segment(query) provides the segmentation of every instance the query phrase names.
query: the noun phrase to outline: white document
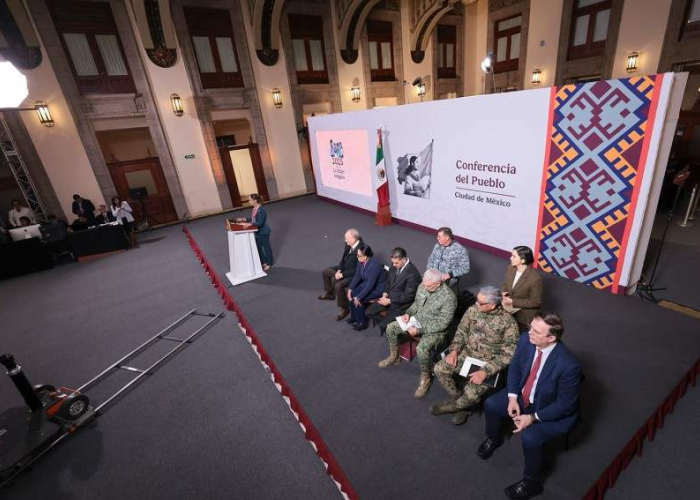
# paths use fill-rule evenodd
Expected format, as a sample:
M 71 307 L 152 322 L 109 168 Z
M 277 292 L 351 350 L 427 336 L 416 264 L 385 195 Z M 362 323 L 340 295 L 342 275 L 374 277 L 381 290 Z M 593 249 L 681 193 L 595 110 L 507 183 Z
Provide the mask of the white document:
M 470 357 L 466 357 L 463 364 L 462 368 L 460 371 L 459 375 L 463 377 L 467 377 L 469 375 L 472 365 L 478 366 L 480 368 L 486 365 L 486 362 Z
M 402 331 L 407 331 L 410 327 L 414 327 L 420 330 L 421 326 L 418 320 L 413 316 L 410 317 L 408 322 L 403 322 L 402 316 L 397 316 L 396 320 Z

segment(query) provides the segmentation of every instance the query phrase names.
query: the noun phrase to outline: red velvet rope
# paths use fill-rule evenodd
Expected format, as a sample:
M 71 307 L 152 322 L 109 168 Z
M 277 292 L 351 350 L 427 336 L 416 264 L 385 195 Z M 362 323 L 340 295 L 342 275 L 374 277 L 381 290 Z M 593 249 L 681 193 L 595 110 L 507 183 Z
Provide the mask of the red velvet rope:
M 635 456 L 641 456 L 643 449 L 643 443 L 645 439 L 653 442 L 657 429 L 663 428 L 666 416 L 674 411 L 676 402 L 684 396 L 689 386 L 695 387 L 698 373 L 700 375 L 700 359 L 698 359 L 688 372 L 684 375 L 680 381 L 670 392 L 663 402 L 652 414 L 641 428 L 636 432 L 628 443 L 601 475 L 594 485 L 587 492 L 584 497 L 585 500 L 602 500 L 607 489 L 613 487 L 620 474 L 630 463 Z
M 221 297 L 227 310 L 234 312 L 238 318 L 239 324 L 264 366 L 270 371 L 272 380 L 304 430 L 305 438 L 311 442 L 317 454 L 324 464 L 328 473 L 346 498 L 354 500 L 359 498 L 346 475 L 294 394 L 277 367 L 263 346 L 254 330 L 236 302 L 231 296 L 226 286 L 221 280 L 185 225 L 182 230 L 185 234 L 193 251 Z

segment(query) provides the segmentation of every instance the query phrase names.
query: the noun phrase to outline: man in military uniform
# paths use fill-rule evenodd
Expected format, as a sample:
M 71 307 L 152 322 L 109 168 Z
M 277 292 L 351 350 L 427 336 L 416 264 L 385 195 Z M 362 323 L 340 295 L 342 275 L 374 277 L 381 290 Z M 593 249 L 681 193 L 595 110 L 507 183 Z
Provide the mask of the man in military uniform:
M 501 294 L 497 287 L 487 286 L 482 288 L 477 296 L 477 302 L 467 310 L 459 325 L 454 339 L 448 350 L 449 354 L 434 367 L 435 374 L 443 387 L 451 396 L 452 400 L 435 404 L 431 408 L 431 414 L 456 413 L 452 421 L 457 425 L 463 424 L 471 413 L 469 408 L 478 403 L 489 387 L 483 384 L 484 380 L 498 373 L 510 364 L 518 342 L 519 334 L 517 323 L 512 316 L 501 307 Z M 458 391 L 454 378 L 460 371 L 467 356 L 487 363 L 482 369 L 472 373 L 462 391 Z
M 390 349 L 389 356 L 377 364 L 382 369 L 399 363 L 398 346 L 400 335 L 406 335 L 419 340 L 417 355 L 421 368 L 421 375 L 418 388 L 413 395 L 417 398 L 423 398 L 428 391 L 432 382 L 432 369 L 431 351 L 443 342 L 447 334 L 447 329 L 453 318 L 457 304 L 456 297 L 452 291 L 441 279 L 441 272 L 436 269 L 428 269 L 423 276 L 423 280 L 417 291 L 414 301 L 401 318 L 407 323 L 411 316 L 415 317 L 420 327 L 409 327 L 405 333 L 396 321 L 391 322 L 387 327 L 386 334 Z

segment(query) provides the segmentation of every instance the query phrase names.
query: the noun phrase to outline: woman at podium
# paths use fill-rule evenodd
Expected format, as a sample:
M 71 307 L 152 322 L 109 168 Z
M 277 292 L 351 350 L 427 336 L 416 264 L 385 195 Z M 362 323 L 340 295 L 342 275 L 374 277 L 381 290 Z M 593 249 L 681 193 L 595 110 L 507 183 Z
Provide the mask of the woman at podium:
M 263 205 L 262 197 L 259 194 L 255 193 L 250 195 L 250 199 L 253 207 L 251 217 L 247 218 L 237 218 L 236 222 L 243 222 L 257 226 L 258 230 L 255 233 L 255 238 L 262 265 L 264 271 L 269 271 L 273 263 L 273 255 L 270 243 L 270 235 L 271 231 L 267 223 L 267 213 Z

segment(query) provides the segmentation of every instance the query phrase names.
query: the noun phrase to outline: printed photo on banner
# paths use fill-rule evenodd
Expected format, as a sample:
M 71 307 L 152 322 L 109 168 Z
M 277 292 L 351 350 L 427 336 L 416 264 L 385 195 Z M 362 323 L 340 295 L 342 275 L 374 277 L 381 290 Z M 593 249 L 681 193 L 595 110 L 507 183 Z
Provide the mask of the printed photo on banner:
M 430 193 L 432 170 L 433 145 L 434 141 L 432 139 L 429 144 L 419 152 L 415 153 L 408 153 L 398 158 L 397 163 L 397 178 L 398 182 L 401 187 L 400 192 L 406 195 L 427 199 L 430 199 Z

